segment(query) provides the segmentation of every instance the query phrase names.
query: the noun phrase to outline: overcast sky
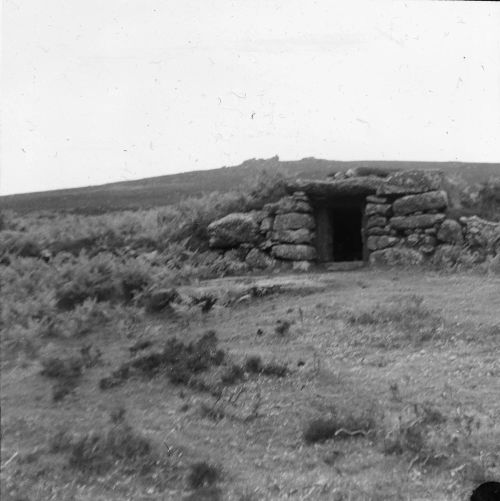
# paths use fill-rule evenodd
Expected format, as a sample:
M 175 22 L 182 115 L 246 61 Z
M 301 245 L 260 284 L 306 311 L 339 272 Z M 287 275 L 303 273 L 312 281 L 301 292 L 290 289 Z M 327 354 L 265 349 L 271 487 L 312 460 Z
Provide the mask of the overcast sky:
M 264 158 L 279 155 L 281 159 L 297 159 L 310 156 L 343 160 L 358 159 L 500 161 L 500 6 L 493 2 L 353 2 L 274 0 L 3 0 L 2 74 L 3 86 L 1 193 L 6 194 L 103 183 L 236 164 L 251 157 Z

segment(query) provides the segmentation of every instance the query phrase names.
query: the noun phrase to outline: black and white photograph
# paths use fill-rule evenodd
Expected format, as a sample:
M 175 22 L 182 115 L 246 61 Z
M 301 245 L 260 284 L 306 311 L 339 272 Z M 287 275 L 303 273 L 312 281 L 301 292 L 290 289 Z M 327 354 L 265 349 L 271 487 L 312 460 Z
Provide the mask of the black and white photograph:
M 0 296 L 0 498 L 7 501 L 500 501 L 500 2 L 417 0 L 5 0 L 1 1 Z

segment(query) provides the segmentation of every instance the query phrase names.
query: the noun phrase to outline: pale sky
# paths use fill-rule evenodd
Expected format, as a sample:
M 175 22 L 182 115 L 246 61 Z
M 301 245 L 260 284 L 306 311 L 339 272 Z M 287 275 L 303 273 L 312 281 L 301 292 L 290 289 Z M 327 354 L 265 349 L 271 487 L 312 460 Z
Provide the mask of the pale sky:
M 500 6 L 495 2 L 356 2 L 273 0 L 4 0 L 2 18 L 2 136 L 0 194 L 7 194 L 95 184 L 239 164 L 245 159 L 278 156 L 282 159 L 298 159 L 311 156 L 339 160 L 374 159 L 500 162 Z

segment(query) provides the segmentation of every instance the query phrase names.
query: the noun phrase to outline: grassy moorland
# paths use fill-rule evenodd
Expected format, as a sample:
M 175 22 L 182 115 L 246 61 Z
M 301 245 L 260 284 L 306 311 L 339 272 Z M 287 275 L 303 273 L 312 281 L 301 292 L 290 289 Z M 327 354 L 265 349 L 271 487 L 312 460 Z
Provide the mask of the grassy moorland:
M 470 273 L 451 273 L 362 270 L 358 271 L 267 278 L 219 279 L 177 289 L 182 298 L 211 294 L 219 299 L 207 313 L 197 303 L 184 300 L 159 313 L 122 312 L 110 321 L 95 324 L 89 331 L 45 336 L 39 350 L 6 355 L 2 363 L 2 499 L 226 499 L 465 500 L 475 484 L 500 476 L 499 380 L 500 277 Z
M 500 477 L 500 360 L 498 349 L 500 330 L 500 275 L 489 261 L 471 268 L 402 270 L 363 270 L 293 275 L 284 272 L 258 276 L 250 274 L 244 263 L 208 250 L 206 227 L 210 221 L 236 209 L 256 208 L 283 195 L 283 178 L 259 180 L 245 191 L 209 194 L 167 207 L 89 215 L 48 212 L 4 213 L 0 228 L 1 430 L 1 495 L 4 500 L 230 500 L 293 499 L 379 500 L 394 499 L 465 500 L 476 483 Z
M 124 182 L 120 182 L 97 186 L 0 197 L 0 209 L 10 209 L 24 213 L 36 210 L 61 210 L 86 214 L 98 214 L 113 210 L 148 208 L 175 204 L 186 198 L 204 195 L 212 191 L 227 192 L 255 182 L 255 178 L 265 173 L 273 176 L 277 174 L 287 177 L 323 178 L 332 173 L 358 167 L 405 169 L 440 169 L 461 188 L 483 182 L 491 177 L 500 176 L 500 164 L 489 163 L 445 162 L 363 161 L 336 161 L 308 158 L 296 161 L 280 161 L 277 157 L 269 159 L 247 160 L 239 166 L 176 174 Z

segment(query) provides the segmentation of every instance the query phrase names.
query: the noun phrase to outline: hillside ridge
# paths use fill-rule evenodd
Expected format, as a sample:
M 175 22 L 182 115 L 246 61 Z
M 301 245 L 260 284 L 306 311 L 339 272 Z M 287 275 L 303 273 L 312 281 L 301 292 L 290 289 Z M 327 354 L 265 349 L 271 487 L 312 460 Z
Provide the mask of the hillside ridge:
M 439 169 L 451 175 L 459 175 L 469 182 L 479 182 L 493 176 L 500 175 L 500 163 L 456 162 L 362 160 L 348 161 L 329 160 L 308 157 L 298 160 L 281 160 L 277 156 L 267 159 L 249 159 L 236 166 L 186 172 L 146 178 L 108 183 L 100 185 L 0 196 L 0 209 L 11 209 L 22 213 L 37 210 L 60 210 L 90 213 L 129 209 L 135 209 L 174 204 L 185 198 L 215 191 L 223 192 L 238 188 L 248 180 L 262 172 L 279 172 L 287 176 L 300 177 L 321 178 L 330 173 L 356 167 L 367 167 L 376 168 L 389 167 L 403 169 Z

